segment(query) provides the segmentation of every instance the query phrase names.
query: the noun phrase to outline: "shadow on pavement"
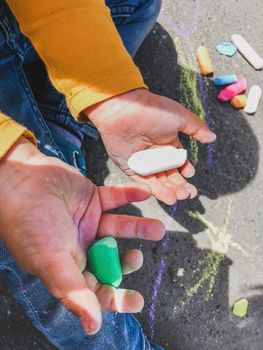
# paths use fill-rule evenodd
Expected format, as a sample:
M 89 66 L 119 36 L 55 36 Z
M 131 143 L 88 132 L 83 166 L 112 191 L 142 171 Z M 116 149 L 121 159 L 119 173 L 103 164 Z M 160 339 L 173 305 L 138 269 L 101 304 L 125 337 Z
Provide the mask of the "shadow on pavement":
M 258 290 L 259 295 L 251 298 L 248 316 L 241 320 L 232 315 L 229 303 L 229 268 L 231 261 L 226 257 L 222 258 L 211 250 L 198 248 L 192 235 L 205 230 L 205 226 L 185 213 L 189 210 L 206 213 L 199 196 L 195 200 L 178 202 L 175 220 L 189 232 L 169 232 L 169 245 L 165 254 L 166 268 L 156 304 L 155 340 L 169 350 L 222 350 L 246 349 L 260 350 L 263 343 L 263 330 L 262 326 L 263 300 L 262 285 Z M 213 199 L 242 190 L 254 179 L 259 162 L 258 144 L 253 132 L 240 111 L 234 110 L 230 105 L 220 104 L 216 98 L 218 91 L 211 80 L 206 88 L 208 101 L 212 118 L 212 128 L 218 137 L 212 153 L 213 165 L 208 167 L 207 156 L 207 146 L 200 144 L 195 177 L 190 181 L 197 186 L 200 195 Z M 136 60 L 151 91 L 182 102 L 183 98 L 180 88 L 180 80 L 183 72 L 178 63 L 177 53 L 173 41 L 161 25 L 157 24 L 144 43 L 137 56 Z M 145 263 L 141 270 L 125 279 L 125 287 L 136 288 L 144 293 L 146 305 L 142 313 L 138 317 L 149 335 L 149 310 L 153 285 L 157 274 L 158 263 L 162 254 L 161 243 L 143 242 L 141 246 L 144 253 Z M 102 184 L 108 173 L 106 162 L 108 158 L 103 145 L 95 145 L 93 141 L 88 141 L 87 148 L 94 150 L 88 156 L 89 177 L 98 184 Z M 140 215 L 140 210 L 131 205 L 124 209 L 127 214 Z M 205 263 L 215 264 L 216 272 L 215 284 L 213 285 L 213 274 L 206 268 Z M 170 215 L 172 211 L 170 207 L 160 203 L 161 207 Z M 184 277 L 177 277 L 178 268 L 184 268 Z M 198 283 L 202 284 L 190 298 L 189 294 Z M 184 146 L 189 149 L 189 141 L 183 137 Z M 125 249 L 131 247 L 131 243 L 125 242 Z M 193 71 L 187 73 L 193 76 L 197 73 Z M 214 287 L 209 292 L 209 286 Z

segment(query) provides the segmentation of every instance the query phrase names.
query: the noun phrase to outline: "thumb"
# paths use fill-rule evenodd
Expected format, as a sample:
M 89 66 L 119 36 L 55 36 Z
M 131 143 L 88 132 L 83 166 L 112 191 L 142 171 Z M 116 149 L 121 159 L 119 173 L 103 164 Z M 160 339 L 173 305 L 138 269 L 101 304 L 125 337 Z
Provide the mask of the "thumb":
M 102 319 L 101 308 L 100 304 L 95 294 L 89 289 L 83 276 L 78 266 L 70 253 L 64 253 L 60 254 L 56 254 L 55 258 L 50 256 L 49 259 L 45 264 L 41 264 L 41 267 L 37 274 L 41 278 L 51 294 L 62 302 L 66 308 L 78 317 L 85 331 L 90 335 L 92 335 L 98 332 L 101 326 Z
M 179 131 L 193 137 L 199 141 L 203 143 L 207 143 L 214 142 L 216 139 L 216 134 L 213 133 L 204 122 L 193 113 L 181 105 L 179 105 L 181 110 L 179 112 L 181 118 L 180 119 L 180 124 Z

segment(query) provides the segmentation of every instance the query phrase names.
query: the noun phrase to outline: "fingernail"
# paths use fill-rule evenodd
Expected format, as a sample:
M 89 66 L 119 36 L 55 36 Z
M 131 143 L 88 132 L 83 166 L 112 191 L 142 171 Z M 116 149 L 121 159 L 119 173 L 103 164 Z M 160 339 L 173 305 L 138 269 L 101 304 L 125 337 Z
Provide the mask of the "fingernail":
M 190 178 L 194 176 L 195 174 L 195 169 L 192 169 L 191 173 L 190 171 L 187 177 Z
M 135 290 L 132 290 L 126 289 L 125 292 L 125 294 L 131 294 L 129 295 L 137 293 Z
M 85 333 L 87 333 L 89 335 L 94 335 L 96 332 L 96 325 L 94 323 L 90 322 L 90 320 L 82 318 L 80 319 L 84 329 Z
M 190 184 L 187 184 L 186 187 L 189 193 L 189 197 L 190 195 L 189 199 L 190 199 L 194 198 L 197 194 L 197 190 L 196 187 Z
M 96 331 L 95 324 L 90 323 L 89 327 L 85 329 L 85 332 L 89 335 L 91 336 L 97 333 Z
M 89 334 L 91 335 L 95 335 L 97 332 L 95 324 L 92 324 L 91 322 Z
M 216 140 L 217 136 L 215 133 L 211 132 L 210 135 L 211 133 L 210 141 L 208 142 L 214 142 Z
M 127 275 L 135 271 L 134 270 L 131 266 L 130 266 L 124 263 L 122 266 L 122 270 L 123 274 Z

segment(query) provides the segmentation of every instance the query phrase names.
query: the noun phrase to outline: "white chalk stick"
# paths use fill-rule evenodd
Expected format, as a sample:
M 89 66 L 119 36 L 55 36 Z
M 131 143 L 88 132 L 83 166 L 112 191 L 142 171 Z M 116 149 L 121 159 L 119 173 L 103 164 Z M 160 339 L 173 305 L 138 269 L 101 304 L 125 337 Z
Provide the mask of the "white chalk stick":
M 241 35 L 235 34 L 231 36 L 231 39 L 233 43 L 237 48 L 239 51 L 247 60 L 256 70 L 259 70 L 263 68 L 263 60 L 257 53 L 248 43 Z
M 161 147 L 155 148 L 137 152 L 129 158 L 128 163 L 129 168 L 137 174 L 143 176 L 149 175 L 176 168 L 181 167 L 185 162 L 187 158 L 187 151 L 184 149 L 177 149 L 171 146 L 165 146 Z
M 248 94 L 246 105 L 244 109 L 244 111 L 248 114 L 252 114 L 256 113 L 260 98 L 262 94 L 262 90 L 259 86 L 255 85 L 251 87 Z

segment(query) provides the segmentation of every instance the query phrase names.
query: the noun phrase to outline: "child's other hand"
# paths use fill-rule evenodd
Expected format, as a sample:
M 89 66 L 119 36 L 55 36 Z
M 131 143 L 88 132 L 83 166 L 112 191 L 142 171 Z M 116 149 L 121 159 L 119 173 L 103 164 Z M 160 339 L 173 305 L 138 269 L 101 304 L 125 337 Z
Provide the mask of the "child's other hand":
M 149 188 L 144 184 L 109 187 L 97 187 L 73 168 L 55 158 L 48 157 L 42 154 L 29 142 L 22 137 L 0 161 L 0 236 L 7 246 L 14 257 L 27 272 L 40 278 L 53 296 L 57 298 L 72 312 L 79 318 L 84 328 L 88 334 L 95 334 L 100 329 L 102 318 L 101 309 L 122 312 L 139 312 L 143 306 L 143 298 L 140 293 L 123 290 L 116 290 L 108 286 L 98 284 L 94 276 L 89 273 L 82 273 L 86 265 L 86 251 L 95 239 L 108 235 L 125 238 L 140 238 L 154 240 L 160 240 L 164 234 L 164 228 L 161 222 L 151 219 L 103 213 L 109 210 L 132 202 L 146 200 L 151 194 Z M 131 250 L 121 256 L 123 273 L 127 273 L 138 269 L 142 263 L 142 253 L 137 250 Z

